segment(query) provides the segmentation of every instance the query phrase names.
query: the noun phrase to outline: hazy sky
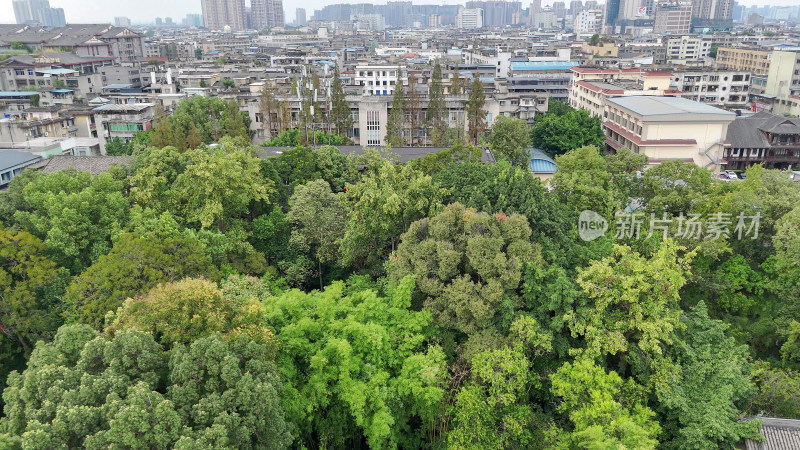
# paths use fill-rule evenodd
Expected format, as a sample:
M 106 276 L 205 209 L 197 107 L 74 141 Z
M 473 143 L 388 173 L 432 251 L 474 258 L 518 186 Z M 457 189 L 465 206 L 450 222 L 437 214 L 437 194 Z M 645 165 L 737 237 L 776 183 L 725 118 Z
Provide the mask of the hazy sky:
M 85 23 L 89 22 L 112 23 L 115 16 L 125 16 L 136 22 L 154 22 L 155 17 L 172 17 L 173 21 L 179 23 L 187 13 L 201 13 L 200 0 L 50 0 L 51 7 L 64 7 L 67 21 L 73 23 Z M 295 16 L 295 8 L 300 7 L 306 8 L 308 19 L 313 14 L 313 10 L 321 8 L 324 4 L 339 3 L 346 3 L 339 0 L 284 0 L 287 21 L 292 22 Z M 12 5 L 12 0 L 0 0 L 0 23 L 15 23 Z M 770 0 L 765 2 L 756 0 L 741 0 L 744 5 L 765 4 L 788 6 L 797 4 L 797 0 Z M 433 0 L 414 0 L 415 4 L 433 4 L 437 3 L 450 4 L 465 3 L 453 0 L 437 2 Z M 370 0 L 350 0 L 351 3 L 370 3 Z M 544 0 L 543 5 L 551 4 L 553 0 Z M 530 0 L 521 0 L 525 8 Z M 386 2 L 376 0 L 371 3 L 382 4 Z

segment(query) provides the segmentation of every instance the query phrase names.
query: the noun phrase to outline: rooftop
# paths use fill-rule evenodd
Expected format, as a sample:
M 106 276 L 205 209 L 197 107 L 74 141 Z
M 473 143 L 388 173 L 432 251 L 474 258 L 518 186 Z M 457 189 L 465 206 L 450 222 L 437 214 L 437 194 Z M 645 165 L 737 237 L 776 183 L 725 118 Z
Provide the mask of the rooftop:
M 521 62 L 517 61 L 511 61 L 510 67 L 512 71 L 539 71 L 558 70 L 567 71 L 580 64 L 578 62 L 570 61 L 536 61 L 532 62 L 528 61 Z
M 10 168 L 26 164 L 30 164 L 42 158 L 41 157 L 28 152 L 9 150 L 2 150 L 0 153 L 0 171 L 4 171 Z
M 687 114 L 710 116 L 717 118 L 735 118 L 735 113 L 681 97 L 643 96 L 630 96 L 626 97 L 611 97 L 607 98 L 607 102 L 629 110 L 636 114 L 646 117 L 654 117 L 658 116 L 668 120 L 692 120 Z

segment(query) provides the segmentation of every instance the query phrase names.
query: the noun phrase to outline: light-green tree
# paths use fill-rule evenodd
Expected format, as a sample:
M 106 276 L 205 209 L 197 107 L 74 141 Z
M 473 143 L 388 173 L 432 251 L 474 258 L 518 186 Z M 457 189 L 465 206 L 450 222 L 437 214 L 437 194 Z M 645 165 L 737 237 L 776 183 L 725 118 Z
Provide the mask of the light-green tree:
M 410 310 L 414 279 L 408 278 L 395 287 L 387 297 L 380 297 L 373 291 L 349 287 L 341 282 L 334 282 L 322 292 L 305 293 L 295 290 L 265 300 L 267 315 L 266 324 L 274 329 L 282 350 L 278 360 L 280 371 L 286 378 L 286 387 L 282 401 L 298 442 L 308 448 L 348 448 L 365 438 L 370 448 L 391 448 L 423 445 L 426 436 L 439 421 L 438 407 L 445 393 L 444 386 L 447 375 L 443 353 L 440 348 L 426 344 L 432 333 L 430 314 L 424 311 L 417 312 Z
M 607 372 L 589 359 L 581 358 L 571 363 L 566 361 L 551 377 L 551 392 L 562 399 L 557 411 L 568 417 L 575 430 L 555 433 L 553 445 L 556 448 L 610 448 L 655 449 L 658 444 L 657 438 L 661 429 L 652 410 L 646 406 L 643 389 L 630 379 L 624 381 L 615 371 Z
M 465 106 L 466 111 L 469 142 L 474 145 L 479 145 L 482 136 L 486 129 L 486 125 L 485 96 L 484 88 L 479 76 L 476 73 L 470 86 L 469 98 Z
M 386 127 L 386 144 L 395 147 L 402 147 L 405 143 L 406 106 L 405 90 L 403 86 L 402 68 L 398 67 L 393 100 Z
M 429 85 L 429 98 L 426 116 L 432 139 L 432 146 L 439 147 L 445 145 L 446 132 L 448 127 L 449 113 L 446 105 L 442 80 L 442 68 L 439 59 L 435 61 Z
M 495 121 L 488 136 L 488 143 L 490 148 L 497 158 L 510 160 L 514 165 L 527 168 L 530 163 L 530 158 L 529 149 L 531 145 L 530 133 L 527 125 L 524 120 L 512 118 L 505 116 L 498 116 Z
M 123 194 L 124 183 L 108 172 L 92 176 L 87 172 L 63 171 L 34 177 L 24 188 L 23 202 L 14 214 L 14 222 L 24 228 L 43 241 L 54 261 L 78 274 L 111 249 L 111 236 L 126 226 L 130 206 L 129 201 Z
M 102 329 L 106 314 L 119 308 L 127 298 L 144 294 L 160 283 L 177 281 L 185 277 L 196 277 L 203 276 L 213 279 L 219 279 L 218 272 L 206 254 L 201 243 L 195 238 L 179 236 L 160 236 L 152 233 L 142 236 L 129 232 L 119 237 L 109 253 L 100 257 L 98 261 L 77 277 L 67 289 L 64 298 L 66 316 L 73 322 L 88 324 L 96 329 Z
M 432 178 L 406 165 L 395 165 L 388 161 L 381 161 L 376 173 L 365 177 L 356 184 L 347 184 L 344 199 L 348 213 L 347 225 L 341 249 L 343 263 L 359 269 L 366 269 L 377 275 L 383 273 L 383 263 L 396 248 L 402 235 L 414 221 L 435 214 L 442 205 L 441 200 L 444 192 L 432 182 Z
M 338 135 L 346 136 L 348 132 L 352 130 L 354 123 L 350 107 L 346 100 L 338 67 L 334 69 L 334 76 L 331 87 L 331 101 L 329 119 Z

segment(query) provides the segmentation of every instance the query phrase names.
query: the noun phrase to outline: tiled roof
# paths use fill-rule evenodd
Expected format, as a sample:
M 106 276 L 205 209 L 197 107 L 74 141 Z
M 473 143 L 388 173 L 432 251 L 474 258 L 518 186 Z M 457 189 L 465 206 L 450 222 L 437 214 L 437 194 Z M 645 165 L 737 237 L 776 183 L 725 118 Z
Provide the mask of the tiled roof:
M 125 166 L 130 165 L 133 161 L 133 157 L 129 156 L 80 156 L 58 155 L 44 160 L 31 167 L 41 170 L 45 173 L 50 173 L 68 170 L 75 170 L 79 172 L 88 172 L 92 175 L 96 175 L 107 171 L 114 165 L 121 165 Z

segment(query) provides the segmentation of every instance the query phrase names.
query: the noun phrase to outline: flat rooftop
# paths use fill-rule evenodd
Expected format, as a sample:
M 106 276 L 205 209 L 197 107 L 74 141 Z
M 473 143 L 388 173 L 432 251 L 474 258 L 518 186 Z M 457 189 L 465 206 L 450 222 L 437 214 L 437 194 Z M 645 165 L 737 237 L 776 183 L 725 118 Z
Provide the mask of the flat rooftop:
M 684 116 L 688 114 L 705 116 L 709 118 L 714 117 L 718 119 L 728 119 L 733 120 L 735 113 L 681 97 L 653 96 L 630 96 L 626 97 L 610 97 L 605 100 L 609 103 L 621 107 L 646 118 L 662 118 L 666 120 L 683 121 L 694 120 Z

